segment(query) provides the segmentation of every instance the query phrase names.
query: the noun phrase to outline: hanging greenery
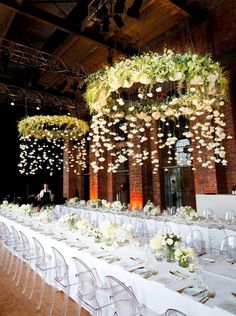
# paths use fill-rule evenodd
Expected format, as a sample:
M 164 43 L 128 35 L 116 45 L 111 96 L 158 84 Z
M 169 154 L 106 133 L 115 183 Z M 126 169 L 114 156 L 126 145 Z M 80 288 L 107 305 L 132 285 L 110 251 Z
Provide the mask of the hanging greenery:
M 18 129 L 20 136 L 20 156 L 19 171 L 23 174 L 34 174 L 39 170 L 48 170 L 51 174 L 56 170 L 61 170 L 62 168 L 64 158 L 63 154 L 67 154 L 67 158 L 64 164 L 66 171 L 73 169 L 75 174 L 79 174 L 79 165 L 83 170 L 86 166 L 86 141 L 84 136 L 87 132 L 89 128 L 87 123 L 75 117 L 65 116 L 39 116 L 41 115 L 24 118 L 18 124 Z
M 90 135 L 92 151 L 96 158 L 92 163 L 95 172 L 104 168 L 104 151 L 108 152 L 114 160 L 108 164 L 108 171 L 116 172 L 120 164 L 130 157 L 134 159 L 133 164 L 143 165 L 144 161 L 150 157 L 153 164 L 154 173 L 156 173 L 159 165 L 157 151 L 158 147 L 168 149 L 168 163 L 172 163 L 173 158 L 172 151 L 179 136 L 191 139 L 191 146 L 187 149 L 190 153 L 196 150 L 196 158 L 203 167 L 213 168 L 214 162 L 226 165 L 225 150 L 222 141 L 230 136 L 225 135 L 222 108 L 225 104 L 227 81 L 219 64 L 213 61 L 209 55 L 201 56 L 188 52 L 184 54 L 175 54 L 169 50 L 162 55 L 151 52 L 115 63 L 112 67 L 107 67 L 97 73 L 90 75 L 87 81 L 87 89 L 84 96 L 93 116 Z M 180 120 L 183 116 L 188 123 L 180 130 Z M 118 134 L 114 127 L 118 125 L 124 136 Z M 156 148 L 150 150 L 150 140 L 154 141 Z M 156 133 L 154 127 L 156 121 L 161 122 Z M 187 165 L 191 166 L 193 158 L 190 154 Z M 170 128 L 169 121 L 174 121 L 175 128 Z M 117 141 L 124 142 L 124 146 L 116 146 Z

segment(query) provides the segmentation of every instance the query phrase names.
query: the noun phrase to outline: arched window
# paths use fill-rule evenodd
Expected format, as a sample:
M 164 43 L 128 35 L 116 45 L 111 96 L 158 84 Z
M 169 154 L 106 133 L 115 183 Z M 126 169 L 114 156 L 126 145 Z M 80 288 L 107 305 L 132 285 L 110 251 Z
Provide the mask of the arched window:
M 185 138 L 182 139 L 179 139 L 176 143 L 175 147 L 176 151 L 175 150 L 176 156 L 177 167 L 178 166 L 184 166 L 189 165 L 188 163 L 190 159 L 192 153 L 188 152 L 188 148 L 190 147 L 190 143 L 189 139 Z

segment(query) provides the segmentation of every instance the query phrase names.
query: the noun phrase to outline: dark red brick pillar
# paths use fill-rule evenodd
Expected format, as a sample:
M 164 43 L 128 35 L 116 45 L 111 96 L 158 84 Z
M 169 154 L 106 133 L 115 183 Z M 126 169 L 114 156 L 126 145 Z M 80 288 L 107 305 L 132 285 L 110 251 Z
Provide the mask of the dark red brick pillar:
M 143 206 L 143 194 L 142 175 L 142 166 L 132 164 L 135 163 L 135 160 L 131 157 L 129 157 L 129 177 L 130 197 L 130 207 L 135 207 L 133 208 L 141 209 Z M 133 139 L 134 145 L 136 145 L 139 143 L 137 139 Z
M 228 162 L 227 166 L 226 169 L 225 167 L 227 188 L 225 193 L 231 193 L 233 184 L 234 185 L 236 185 L 236 136 L 235 132 L 236 124 L 236 117 L 234 108 L 235 106 L 233 102 L 234 102 L 232 97 L 231 100 L 229 95 L 229 100 L 225 105 L 223 111 L 225 115 L 225 120 L 226 124 L 225 129 L 226 134 L 232 136 L 232 139 L 229 139 L 225 140 L 224 144 L 226 151 L 226 159 Z M 231 80 L 229 72 L 225 73 L 225 74 L 229 81 L 231 87 L 231 83 L 230 80 Z
M 115 196 L 116 192 L 115 191 L 115 174 L 113 173 L 107 173 L 107 199 L 110 203 L 111 202 L 115 201 L 116 197 Z M 109 154 L 107 159 L 108 163 L 110 163 L 112 162 L 112 158 Z
M 69 152 L 71 148 L 71 145 L 69 141 L 68 141 L 66 142 L 65 143 L 65 149 L 63 155 L 63 196 L 67 198 L 74 197 L 77 193 L 78 188 L 77 183 L 77 178 L 78 176 L 74 172 L 74 168 L 69 168 Z
M 98 188 L 98 173 L 96 173 L 94 172 L 92 167 L 91 164 L 92 161 L 95 160 L 95 156 L 90 149 L 89 156 L 89 172 L 90 178 L 89 182 L 90 190 L 90 200 L 98 199 L 98 193 L 99 195 Z

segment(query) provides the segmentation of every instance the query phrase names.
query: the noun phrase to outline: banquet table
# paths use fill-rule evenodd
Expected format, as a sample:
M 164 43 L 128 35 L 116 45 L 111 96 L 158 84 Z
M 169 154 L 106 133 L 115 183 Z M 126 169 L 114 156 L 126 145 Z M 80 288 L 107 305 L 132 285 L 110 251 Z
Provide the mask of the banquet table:
M 232 235 L 236 235 L 236 227 L 235 223 L 225 222 L 217 218 L 212 222 L 209 220 L 205 220 L 197 221 L 184 219 L 173 216 L 168 216 L 164 215 L 160 216 L 147 216 L 141 212 L 123 212 L 115 213 L 111 210 L 84 208 L 78 206 L 56 205 L 54 211 L 55 217 L 59 218 L 63 215 L 70 213 L 77 212 L 81 218 L 89 217 L 90 221 L 99 223 L 102 220 L 107 220 L 114 221 L 119 224 L 122 223 L 129 223 L 136 227 L 140 222 L 144 222 L 150 237 L 162 229 L 163 225 L 169 226 L 172 231 L 180 234 L 184 242 L 193 231 L 200 231 L 206 248 L 209 246 L 210 239 L 214 239 L 214 243 L 219 243 L 227 236 Z
M 147 248 L 142 245 L 142 243 L 132 245 L 128 244 L 117 248 L 112 246 L 106 246 L 102 243 L 94 243 L 93 237 L 84 236 L 83 240 L 90 247 L 83 250 L 76 249 L 76 245 L 83 236 L 76 231 L 70 231 L 67 227 L 63 227 L 53 223 L 42 223 L 37 219 L 29 218 L 23 222 L 0 214 L 0 220 L 6 224 L 24 232 L 30 238 L 35 237 L 41 242 L 48 254 L 51 254 L 51 246 L 57 248 L 64 256 L 69 266 L 70 273 L 72 276 L 76 274 L 75 268 L 71 257 L 77 257 L 84 261 L 89 266 L 96 269 L 100 278 L 105 281 L 105 275 L 111 275 L 132 286 L 139 301 L 143 303 L 152 310 L 160 314 L 164 313 L 167 308 L 175 308 L 180 310 L 190 316 L 198 316 L 202 315 L 215 316 L 228 316 L 236 314 L 236 299 L 230 293 L 236 291 L 236 265 L 229 265 L 225 259 L 214 263 L 207 260 L 203 261 L 204 267 L 203 276 L 210 290 L 216 292 L 216 297 L 210 300 L 205 304 L 201 304 L 190 296 L 185 294 L 180 294 L 176 290 L 194 282 L 195 274 L 191 274 L 188 270 L 179 267 L 177 263 L 159 262 L 155 260 L 154 256 L 148 260 L 152 262 L 153 268 L 159 273 L 145 280 L 140 274 L 133 272 L 129 272 L 122 263 L 127 261 L 130 258 L 139 258 L 144 261 L 139 264 L 144 265 L 148 264 L 147 259 Z M 110 253 L 122 259 L 113 263 L 109 263 L 102 257 L 101 259 L 97 254 L 103 252 Z M 225 302 L 229 302 L 235 309 L 235 313 L 229 312 L 216 306 Z M 171 278 L 169 271 L 179 270 L 186 278 Z M 72 288 L 70 294 L 74 300 L 76 297 L 76 288 Z M 166 279 L 170 278 L 170 283 L 163 283 L 163 278 Z M 54 239 L 56 235 L 62 237 L 61 240 Z M 47 280 L 48 284 L 52 281 Z

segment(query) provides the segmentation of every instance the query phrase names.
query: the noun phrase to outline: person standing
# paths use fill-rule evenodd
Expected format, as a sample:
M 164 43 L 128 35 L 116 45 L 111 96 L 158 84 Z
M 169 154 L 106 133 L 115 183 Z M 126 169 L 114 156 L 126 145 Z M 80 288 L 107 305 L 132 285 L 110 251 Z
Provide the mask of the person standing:
M 172 200 L 172 204 L 175 208 L 176 207 L 177 201 L 177 197 L 176 186 L 176 182 L 173 178 L 171 182 L 171 188 Z
M 38 195 L 38 199 L 40 202 L 40 208 L 45 207 L 43 206 L 51 205 L 51 204 L 53 200 L 53 196 L 51 190 L 48 189 L 48 184 L 46 183 L 44 183 L 43 187 L 44 187 L 40 192 Z

